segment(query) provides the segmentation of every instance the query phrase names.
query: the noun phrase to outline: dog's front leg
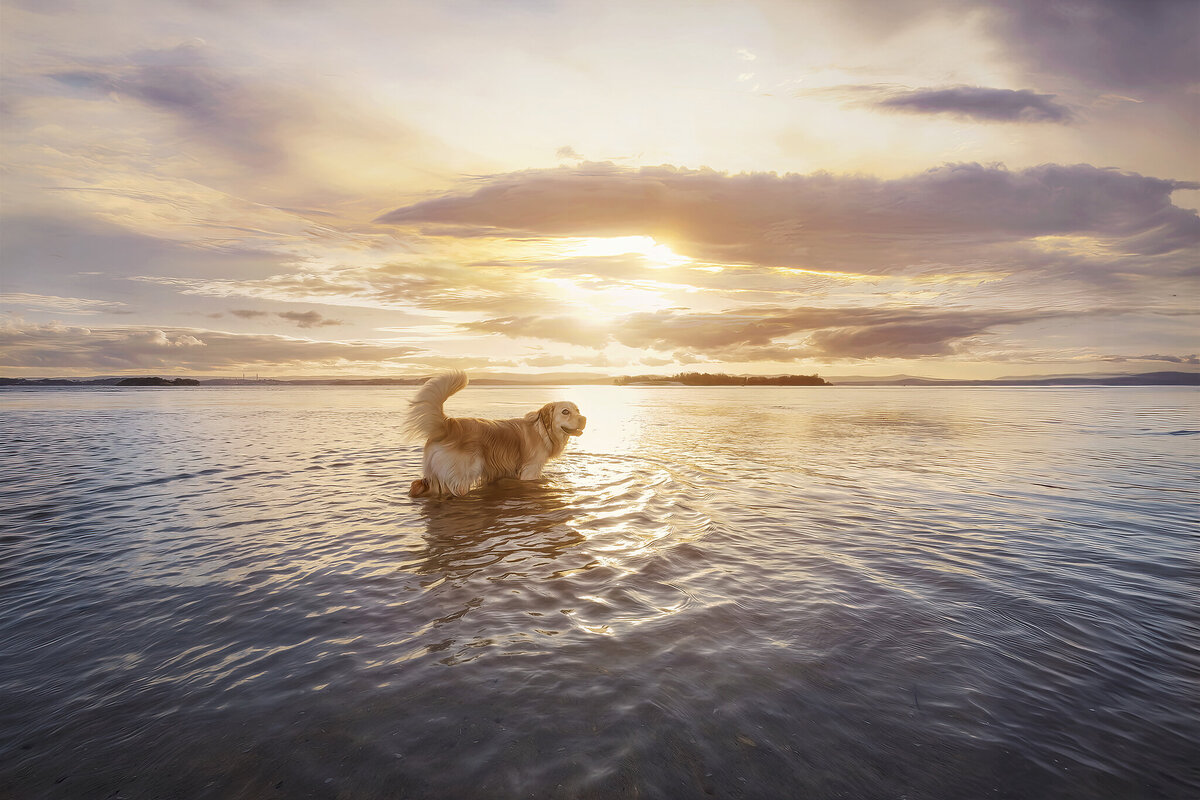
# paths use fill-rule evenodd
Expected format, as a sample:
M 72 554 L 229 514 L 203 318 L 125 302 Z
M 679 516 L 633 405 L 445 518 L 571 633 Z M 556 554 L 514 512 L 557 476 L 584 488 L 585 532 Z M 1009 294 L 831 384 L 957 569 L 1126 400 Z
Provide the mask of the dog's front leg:
M 521 468 L 518 476 L 520 480 L 536 480 L 541 477 L 542 469 L 542 464 L 528 464 Z

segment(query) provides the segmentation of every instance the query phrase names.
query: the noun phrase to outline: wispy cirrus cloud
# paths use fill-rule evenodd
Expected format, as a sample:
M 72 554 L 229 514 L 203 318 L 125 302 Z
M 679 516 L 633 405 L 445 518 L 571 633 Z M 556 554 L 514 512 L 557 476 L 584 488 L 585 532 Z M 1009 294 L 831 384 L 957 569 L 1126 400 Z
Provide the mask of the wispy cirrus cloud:
M 236 334 L 212 330 L 176 328 L 94 328 L 57 323 L 33 324 L 10 320 L 0 324 L 0 366 L 21 369 L 35 368 L 73 370 L 120 371 L 134 369 L 193 371 L 231 370 L 252 365 L 292 366 L 307 369 L 348 365 L 377 366 L 382 362 L 410 357 L 424 352 L 422 348 L 375 342 L 329 342 L 265 334 Z
M 346 306 L 402 309 L 419 308 L 461 313 L 476 312 L 497 314 L 538 313 L 562 301 L 547 295 L 531 276 L 509 267 L 499 265 L 470 267 L 446 262 L 425 262 L 385 263 L 384 264 L 319 271 L 299 271 L 246 280 L 223 278 L 167 278 L 140 275 L 137 280 L 172 287 L 185 294 L 219 297 L 245 297 L 288 302 L 323 302 Z M 301 325 L 329 325 L 330 321 L 305 315 L 311 312 L 279 312 L 279 316 Z M 270 313 L 250 311 L 255 316 Z
M 1154 354 L 1132 355 L 1127 356 L 1121 355 L 1110 355 L 1101 357 L 1097 360 L 1116 363 L 1122 363 L 1130 361 L 1138 361 L 1161 362 L 1188 366 L 1200 365 L 1200 354 L 1193 353 L 1181 355 Z
M 98 141 L 93 131 L 71 137 L 71 160 L 102 156 L 108 170 L 123 164 L 123 182 L 132 174 L 155 172 L 161 177 L 190 179 L 247 200 L 265 202 L 332 219 L 354 213 L 355 206 L 376 207 L 376 200 L 364 198 L 378 188 L 400 184 L 415 189 L 450 177 L 454 172 L 438 172 L 463 160 L 460 154 L 383 106 L 361 102 L 355 92 L 335 91 L 319 73 L 304 75 L 301 64 L 291 71 L 251 67 L 245 57 L 197 39 L 170 47 L 133 50 L 101 57 L 60 58 L 41 75 L 59 87 L 53 94 L 55 113 L 102 120 L 112 104 L 126 104 L 122 116 L 135 136 Z M 165 164 L 147 142 L 172 142 L 173 158 Z
M 473 332 L 498 334 L 512 338 L 529 338 L 546 340 L 587 347 L 603 348 L 611 338 L 606 329 L 602 326 L 574 317 L 509 316 L 462 323 L 459 327 Z
M 16 292 L 0 294 L 0 307 L 39 310 L 78 315 L 92 315 L 100 313 L 128 313 L 126 304 L 119 301 L 107 301 L 84 298 L 66 297 Z
M 261 91 L 253 84 L 217 67 L 208 56 L 207 48 L 201 43 L 190 42 L 172 48 L 137 52 L 116 63 L 92 65 L 50 73 L 52 78 L 69 87 L 91 91 L 100 96 L 122 96 L 167 113 L 180 121 L 188 133 L 237 158 L 240 162 L 264 169 L 276 169 L 284 162 L 284 152 L 280 142 L 282 125 L 297 114 L 296 104 L 278 92 Z

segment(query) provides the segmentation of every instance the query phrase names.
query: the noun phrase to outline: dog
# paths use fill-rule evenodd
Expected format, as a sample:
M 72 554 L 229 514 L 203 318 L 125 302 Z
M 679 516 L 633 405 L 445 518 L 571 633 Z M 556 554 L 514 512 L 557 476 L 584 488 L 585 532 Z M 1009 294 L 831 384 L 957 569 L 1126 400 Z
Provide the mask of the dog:
M 411 403 L 404 427 L 411 435 L 425 437 L 423 477 L 412 482 L 409 493 L 413 498 L 427 495 L 438 497 L 464 495 L 474 488 L 504 478 L 531 480 L 539 478 L 546 462 L 562 453 L 569 438 L 583 434 L 587 421 L 574 403 L 563 401 L 549 403 L 516 419 L 498 420 L 447 417 L 443 411 L 444 401 L 468 385 L 467 375 L 460 370 L 432 377 L 422 385 Z

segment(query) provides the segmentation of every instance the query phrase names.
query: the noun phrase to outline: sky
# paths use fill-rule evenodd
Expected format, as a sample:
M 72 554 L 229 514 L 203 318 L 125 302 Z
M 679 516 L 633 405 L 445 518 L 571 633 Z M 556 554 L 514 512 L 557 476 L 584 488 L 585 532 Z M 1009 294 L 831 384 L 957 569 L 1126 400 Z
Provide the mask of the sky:
M 1200 4 L 1191 0 L 898 0 L 886 2 L 448 0 L 444 2 L 261 0 L 3 0 L 0 27 L 0 376 L 25 377 L 117 375 L 417 377 L 451 367 L 486 374 L 672 374 L 678 371 L 965 378 L 1199 368 L 1200 354 Z

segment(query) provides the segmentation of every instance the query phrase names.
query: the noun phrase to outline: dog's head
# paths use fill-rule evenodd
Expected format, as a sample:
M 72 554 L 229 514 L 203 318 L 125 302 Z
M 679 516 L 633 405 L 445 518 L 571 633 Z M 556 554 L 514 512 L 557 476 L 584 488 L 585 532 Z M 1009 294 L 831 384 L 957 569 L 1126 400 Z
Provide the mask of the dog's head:
M 541 422 L 552 436 L 556 435 L 556 431 L 568 436 L 578 436 L 582 434 L 587 422 L 587 418 L 581 414 L 575 403 L 566 401 L 547 403 L 539 410 L 526 415 L 525 419 L 530 422 Z

